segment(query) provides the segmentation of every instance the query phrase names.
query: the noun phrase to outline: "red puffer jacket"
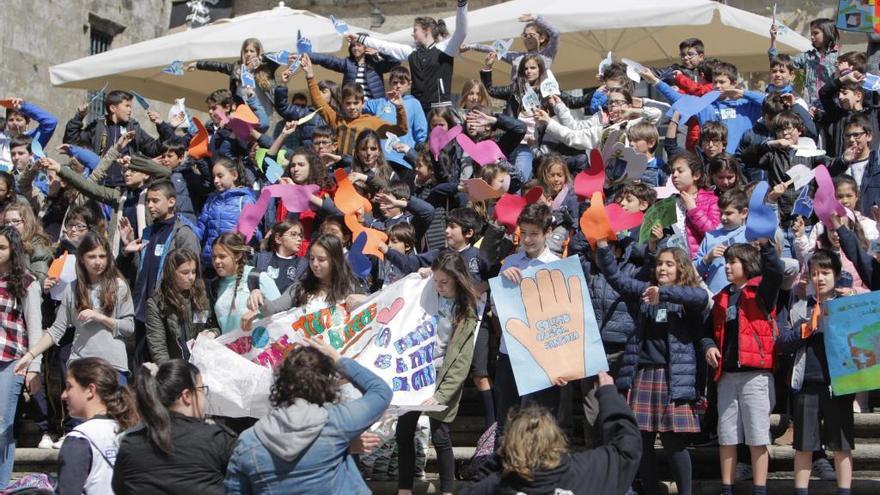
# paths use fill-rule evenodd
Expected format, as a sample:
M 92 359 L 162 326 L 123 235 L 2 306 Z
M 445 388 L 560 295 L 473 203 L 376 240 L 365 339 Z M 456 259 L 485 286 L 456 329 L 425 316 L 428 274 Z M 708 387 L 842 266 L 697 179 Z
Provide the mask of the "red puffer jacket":
M 738 321 L 739 327 L 738 338 L 739 350 L 738 361 L 741 367 L 772 370 L 774 366 L 774 346 L 777 328 L 774 324 L 776 313 L 775 306 L 769 313 L 762 308 L 757 298 L 757 289 L 763 277 L 759 276 L 749 280 L 743 288 L 738 303 Z M 714 302 L 712 313 L 715 341 L 720 351 L 723 349 L 725 334 L 727 310 L 729 306 L 730 293 L 728 289 L 724 289 L 714 296 Z M 722 367 L 719 363 L 715 375 L 715 380 L 721 379 Z

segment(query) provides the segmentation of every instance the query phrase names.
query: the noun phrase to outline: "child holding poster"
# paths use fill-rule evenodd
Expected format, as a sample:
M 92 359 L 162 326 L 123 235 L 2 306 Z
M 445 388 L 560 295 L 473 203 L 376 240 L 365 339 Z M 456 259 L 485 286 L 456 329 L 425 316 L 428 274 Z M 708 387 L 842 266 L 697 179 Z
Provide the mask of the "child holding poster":
M 835 288 L 841 273 L 841 259 L 831 251 L 820 249 L 815 252 L 809 261 L 810 282 L 815 290 L 815 296 L 796 302 L 791 308 L 789 318 L 777 342 L 777 351 L 781 353 L 796 352 L 791 381 L 793 396 L 794 437 L 792 445 L 796 452 L 794 458 L 795 495 L 804 495 L 808 493 L 813 451 L 820 450 L 823 446 L 834 452 L 834 461 L 837 478 L 838 494 L 846 495 L 850 493 L 852 477 L 852 451 L 855 447 L 854 436 L 853 395 L 835 396 L 832 389 L 825 349 L 824 336 L 818 331 L 821 318 L 820 303 L 837 298 L 839 292 Z
M 450 435 L 450 426 L 457 414 L 464 383 L 468 376 L 474 351 L 474 336 L 477 324 L 477 297 L 470 274 L 461 255 L 455 251 L 445 250 L 434 260 L 431 267 L 439 300 L 439 319 L 436 329 L 437 340 L 433 352 L 433 362 L 436 375 L 434 396 L 423 403 L 427 406 L 438 405 L 447 406 L 444 410 L 427 414 L 430 419 L 431 440 L 437 453 L 441 490 L 443 494 L 452 494 L 454 487 L 455 462 Z M 398 494 L 412 494 L 415 465 L 415 453 L 414 434 L 421 411 L 413 411 L 399 417 L 396 429 L 396 438 L 399 448 L 399 465 Z
M 598 240 L 598 265 L 611 286 L 627 301 L 642 303 L 636 331 L 627 342 L 617 385 L 629 390 L 629 403 L 635 414 L 642 436 L 643 452 L 639 473 L 645 493 L 659 493 L 656 456 L 654 449 L 655 437 L 659 433 L 679 494 L 690 495 L 692 478 L 690 456 L 686 448 L 683 434 L 700 432 L 699 422 L 693 403 L 698 399 L 696 341 L 702 333 L 709 293 L 700 286 L 700 280 L 687 253 L 679 248 L 665 248 L 659 251 L 649 282 L 638 280 L 620 271 L 606 239 Z

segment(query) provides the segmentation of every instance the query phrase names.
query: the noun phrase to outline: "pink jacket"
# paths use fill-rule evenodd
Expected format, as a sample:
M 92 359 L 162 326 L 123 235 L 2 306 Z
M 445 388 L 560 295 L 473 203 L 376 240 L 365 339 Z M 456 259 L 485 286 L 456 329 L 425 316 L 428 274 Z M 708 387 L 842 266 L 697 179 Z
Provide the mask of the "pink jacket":
M 718 198 L 713 191 L 706 189 L 700 189 L 695 199 L 696 207 L 686 212 L 685 228 L 691 256 L 695 255 L 706 233 L 718 228 L 720 220 L 720 209 L 718 205 Z

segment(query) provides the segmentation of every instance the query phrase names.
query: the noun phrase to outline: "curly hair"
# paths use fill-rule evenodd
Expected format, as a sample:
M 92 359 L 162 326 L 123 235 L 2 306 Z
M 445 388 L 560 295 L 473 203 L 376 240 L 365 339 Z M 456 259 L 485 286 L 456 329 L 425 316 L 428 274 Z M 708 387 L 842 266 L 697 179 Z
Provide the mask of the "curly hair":
M 661 255 L 668 253 L 672 255 L 676 265 L 676 278 L 675 285 L 691 287 L 699 287 L 701 284 L 701 279 L 695 270 L 694 265 L 689 255 L 685 250 L 678 247 L 669 247 L 659 250 L 655 259 L 655 266 Z M 654 285 L 658 284 L 656 269 L 652 269 L 650 276 L 651 283 Z
M 313 348 L 298 346 L 287 354 L 277 370 L 277 375 L 270 392 L 270 402 L 272 406 L 282 408 L 290 406 L 298 398 L 313 404 L 333 403 L 337 400 L 339 392 L 338 375 L 335 364 L 330 358 Z
M 5 237 L 9 244 L 10 255 L 6 274 L 2 277 L 6 278 L 7 286 L 7 290 L 18 300 L 23 299 L 27 292 L 27 287 L 35 279 L 29 272 L 27 266 L 27 258 L 22 246 L 21 237 L 18 231 L 14 227 L 3 225 L 0 228 L 0 236 Z
M 502 468 L 502 476 L 516 475 L 527 480 L 532 480 L 537 472 L 550 470 L 558 467 L 562 459 L 569 451 L 568 442 L 555 420 L 546 409 L 539 406 L 532 406 L 512 411 L 508 418 L 508 425 L 501 440 L 501 445 L 498 453 L 501 458 Z

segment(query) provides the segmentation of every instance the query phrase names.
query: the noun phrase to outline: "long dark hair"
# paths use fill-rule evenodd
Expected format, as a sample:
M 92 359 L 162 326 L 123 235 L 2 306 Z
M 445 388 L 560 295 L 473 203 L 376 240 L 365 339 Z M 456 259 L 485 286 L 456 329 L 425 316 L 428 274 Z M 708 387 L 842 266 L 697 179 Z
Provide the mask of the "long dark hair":
M 385 159 L 381 144 L 381 138 L 376 131 L 369 129 L 365 129 L 358 134 L 356 138 L 352 155 L 352 170 L 369 175 L 370 170 L 361 160 L 359 156 L 359 150 L 362 144 L 369 140 L 373 140 L 379 148 L 381 156 L 381 161 L 377 168 L 373 171 L 376 177 L 380 177 L 390 181 L 394 172 Z
M 33 282 L 34 278 L 28 271 L 26 254 L 23 248 L 20 234 L 15 228 L 5 225 L 0 225 L 0 235 L 6 238 L 9 243 L 10 253 L 7 269 L 5 276 L 7 285 L 7 289 L 18 301 L 22 301 L 25 297 L 27 292 L 27 287 Z
M 452 250 L 443 250 L 431 264 L 432 271 L 442 271 L 454 280 L 456 291 L 453 307 L 454 318 L 453 325 L 456 326 L 460 324 L 466 319 L 476 314 L 476 295 L 471 277 L 463 258 L 459 252 Z
M 542 56 L 536 53 L 530 53 L 525 55 L 524 55 L 519 64 L 516 77 L 514 81 L 514 88 L 515 94 L 521 98 L 527 88 L 530 84 L 527 80 L 525 74 L 526 68 L 525 66 L 527 61 L 534 61 L 537 63 L 539 70 L 539 76 L 536 84 L 540 85 L 543 80 L 547 78 L 547 72 L 546 65 Z
M 112 316 L 116 305 L 116 297 L 119 281 L 124 281 L 114 262 L 109 242 L 103 237 L 93 232 L 87 232 L 78 246 L 76 257 L 76 271 L 77 279 L 75 283 L 75 308 L 79 311 L 87 309 L 97 309 L 106 316 Z M 104 271 L 97 276 L 98 280 L 90 281 L 84 260 L 85 255 L 96 249 L 103 249 L 107 256 L 107 263 Z M 90 282 L 98 285 L 98 299 L 101 304 L 100 308 L 93 308 L 89 294 L 89 288 Z
M 290 352 L 284 359 L 278 369 L 276 378 L 271 388 L 270 401 L 273 407 L 286 408 L 299 398 L 318 405 L 335 402 L 338 396 L 340 386 L 335 365 L 331 359 L 317 350 L 312 348 L 299 346 Z
M 309 256 L 315 247 L 319 247 L 325 250 L 330 261 L 331 271 L 331 283 L 326 297 L 328 304 L 335 304 L 342 301 L 355 290 L 356 280 L 344 256 L 341 240 L 333 235 L 322 234 L 309 247 Z M 320 281 L 313 273 L 310 266 L 305 273 L 305 277 L 296 289 L 294 299 L 294 305 L 299 306 L 307 304 L 309 298 L 318 292 L 320 285 Z
M 180 318 L 184 317 L 184 309 L 187 302 L 191 304 L 193 311 L 203 311 L 209 308 L 209 304 L 203 279 L 201 278 L 200 259 L 197 254 L 188 249 L 182 248 L 172 250 L 167 254 L 157 295 L 158 306 L 161 314 L 165 315 L 174 314 Z M 179 291 L 175 286 L 174 282 L 176 271 L 180 266 L 188 262 L 195 263 L 196 278 L 191 289 L 187 291 Z
M 16 200 L 16 183 L 15 179 L 11 173 L 4 171 L 0 171 L 0 180 L 6 184 L 7 188 L 7 192 L 5 197 L 0 197 L 0 206 L 4 206 Z
M 161 364 L 154 376 L 149 368 L 141 366 L 137 371 L 134 383 L 138 411 L 146 428 L 149 442 L 158 455 L 171 456 L 174 451 L 171 435 L 171 416 L 168 408 L 177 401 L 184 390 L 189 390 L 195 393 L 200 373 L 197 367 L 181 359 L 172 359 Z
M 304 147 L 299 147 L 289 155 L 291 159 L 295 156 L 304 156 L 309 165 L 309 173 L 306 184 L 313 184 L 317 185 L 322 189 L 331 189 L 335 183 L 327 176 L 326 168 L 322 163 L 320 158 L 312 149 Z M 292 178 L 294 174 L 288 167 L 288 175 Z
M 826 18 L 818 18 L 810 21 L 810 29 L 816 28 L 822 32 L 823 36 L 823 45 L 821 49 L 826 52 L 836 48 L 837 43 L 840 36 L 834 20 Z
M 117 371 L 105 359 L 94 357 L 88 357 L 72 361 L 68 366 L 68 373 L 81 387 L 87 387 L 91 384 L 95 384 L 95 391 L 107 409 L 107 414 L 118 423 L 118 432 L 127 430 L 135 426 L 139 421 L 139 416 L 136 410 L 134 396 L 126 386 L 119 384 Z

